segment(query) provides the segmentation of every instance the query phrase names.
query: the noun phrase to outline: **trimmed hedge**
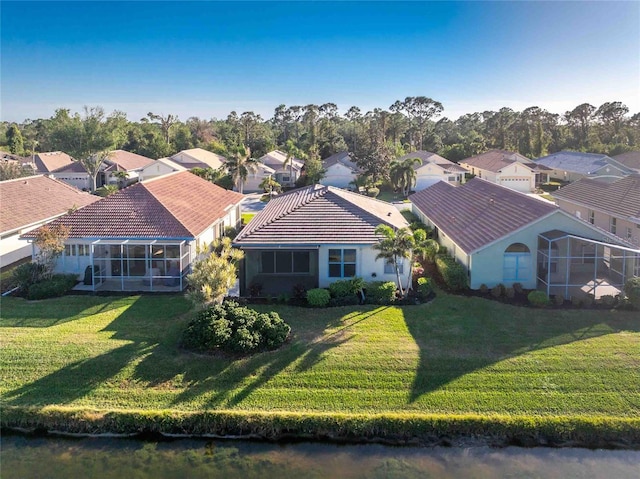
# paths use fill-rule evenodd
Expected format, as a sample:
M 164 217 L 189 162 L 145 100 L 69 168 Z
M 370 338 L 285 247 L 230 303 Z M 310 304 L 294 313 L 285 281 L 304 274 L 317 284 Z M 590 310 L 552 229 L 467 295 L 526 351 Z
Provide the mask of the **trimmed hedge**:
M 330 294 L 328 290 L 321 288 L 315 288 L 310 290 L 306 294 L 306 298 L 309 305 L 313 307 L 324 307 L 328 305 L 330 300 Z
M 341 298 L 349 296 L 354 296 L 359 293 L 364 286 L 364 280 L 361 278 L 355 277 L 350 279 L 344 280 L 339 280 L 334 282 L 329 285 L 329 291 L 332 298 Z
M 632 306 L 636 309 L 640 310 L 640 277 L 636 277 L 628 279 L 624 286 L 624 290 L 625 294 Z
M 449 290 L 454 291 L 460 291 L 468 288 L 468 278 L 466 269 L 453 258 L 446 255 L 440 255 L 436 257 L 435 262 L 438 270 Z
M 56 274 L 49 279 L 38 282 L 29 286 L 26 295 L 27 299 L 32 300 L 38 300 L 62 296 L 72 289 L 76 284 L 78 282 L 75 274 Z
M 366 283 L 366 302 L 372 304 L 388 305 L 394 302 L 396 298 L 397 285 L 393 282 L 374 281 Z
M 493 444 L 500 440 L 504 444 L 543 445 L 560 445 L 571 442 L 573 447 L 632 447 L 640 444 L 640 418 L 600 417 L 535 416 L 422 414 L 406 413 L 368 414 L 222 411 L 187 412 L 171 410 L 131 410 L 109 411 L 56 407 L 27 407 L 5 406 L 0 420 L 2 427 L 45 430 L 79 434 L 113 433 L 118 434 L 155 433 L 195 435 L 246 436 L 270 440 L 289 438 L 348 441 L 382 441 L 400 444 L 418 441 L 432 443 L 440 438 L 459 438 L 480 437 Z
M 421 277 L 417 279 L 417 293 L 418 297 L 422 300 L 426 299 L 434 292 L 433 286 L 433 282 L 431 278 Z
M 542 308 L 546 307 L 550 304 L 550 300 L 546 293 L 542 291 L 534 290 L 529 293 L 527 297 L 530 304 L 535 307 Z

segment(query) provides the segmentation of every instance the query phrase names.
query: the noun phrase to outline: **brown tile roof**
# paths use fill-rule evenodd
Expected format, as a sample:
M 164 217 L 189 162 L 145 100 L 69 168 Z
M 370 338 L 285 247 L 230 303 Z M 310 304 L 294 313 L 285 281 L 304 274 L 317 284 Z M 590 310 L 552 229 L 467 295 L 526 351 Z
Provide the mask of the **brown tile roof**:
M 194 149 L 183 150 L 170 157 L 171 160 L 184 166 L 185 168 L 190 169 L 198 167 L 201 168 L 208 168 L 217 169 L 223 166 L 226 161 L 225 157 L 201 148 L 192 148 Z M 184 159 L 185 156 L 190 159 Z
M 87 238 L 195 238 L 219 219 L 225 216 L 230 207 L 240 203 L 245 197 L 241 194 L 223 189 L 186 171 L 175 173 L 135 184 L 82 209 L 55 221 L 71 227 L 70 237 Z
M 72 158 L 64 152 L 57 151 L 53 152 L 39 153 L 35 155 L 35 159 L 36 171 L 40 173 L 49 173 L 67 166 L 73 162 Z
M 313 185 L 283 194 L 271 200 L 263 211 L 257 214 L 233 242 L 241 246 L 247 246 L 261 244 L 374 244 L 378 239 L 374 232 L 377 225 L 384 223 L 396 228 L 408 226 L 407 222 L 394 206 L 388 203 L 330 186 Z
M 461 164 L 466 164 L 480 169 L 494 172 L 498 172 L 503 168 L 517 161 L 533 170 L 536 165 L 527 158 L 518 153 L 504 150 L 498 150 L 496 149 L 477 155 L 471 157 L 460 161 Z
M 141 169 L 155 161 L 150 158 L 123 150 L 115 150 L 110 153 L 109 158 L 104 162 L 108 164 L 116 164 L 119 170 L 129 171 Z
M 444 182 L 439 182 L 410 196 L 410 201 L 444 233 L 464 251 L 470 253 L 535 221 L 558 210 L 556 206 L 475 177 L 462 186 L 456 187 Z
M 552 193 L 555 198 L 577 203 L 588 207 L 605 211 L 613 216 L 634 218 L 637 222 L 640 218 L 640 174 L 635 174 L 610 182 L 584 178 L 561 188 Z
M 74 206 L 79 208 L 98 201 L 99 197 L 86 193 L 55 179 L 39 175 L 0 182 L 0 231 L 5 233 L 55 217 L 65 213 Z
M 86 169 L 81 162 L 77 161 L 73 161 L 73 162 L 55 170 L 54 169 L 54 173 L 87 173 Z
M 640 172 L 640 151 L 632 151 L 624 153 L 611 157 L 615 160 L 627 167 Z

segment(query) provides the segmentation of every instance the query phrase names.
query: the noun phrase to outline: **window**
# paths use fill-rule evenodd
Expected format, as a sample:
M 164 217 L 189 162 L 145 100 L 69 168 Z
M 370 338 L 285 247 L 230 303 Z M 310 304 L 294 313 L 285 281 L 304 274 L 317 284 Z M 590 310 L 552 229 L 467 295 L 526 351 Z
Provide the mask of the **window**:
M 616 234 L 617 230 L 617 220 L 615 217 L 611 217 L 610 222 L 610 231 L 612 234 Z
M 75 256 L 76 254 L 76 245 L 65 245 L 65 256 Z
M 78 245 L 77 246 L 77 252 L 78 256 L 89 256 L 90 252 L 90 245 L 80 244 Z
M 503 259 L 503 281 L 511 281 L 516 282 L 529 280 L 531 272 L 531 255 L 530 250 L 525 244 L 519 243 L 514 243 L 508 247 L 505 251 Z
M 632 229 L 629 227 L 627 227 L 626 230 L 626 236 L 627 240 L 632 240 Z
M 310 255 L 308 251 L 263 251 L 261 254 L 261 272 L 265 274 L 290 274 L 294 273 L 301 274 L 308 274 L 310 271 Z
M 329 264 L 329 277 L 336 278 L 345 277 L 343 278 L 354 277 L 356 274 L 356 249 L 330 249 L 328 262 Z
M 593 210 L 589 210 L 588 217 L 588 219 L 589 223 L 594 224 L 595 222 L 595 213 Z
M 385 262 L 384 273 L 385 274 L 394 274 L 396 273 L 393 261 L 389 260 Z M 400 274 L 404 274 L 404 263 L 400 260 L 398 264 L 399 275 Z

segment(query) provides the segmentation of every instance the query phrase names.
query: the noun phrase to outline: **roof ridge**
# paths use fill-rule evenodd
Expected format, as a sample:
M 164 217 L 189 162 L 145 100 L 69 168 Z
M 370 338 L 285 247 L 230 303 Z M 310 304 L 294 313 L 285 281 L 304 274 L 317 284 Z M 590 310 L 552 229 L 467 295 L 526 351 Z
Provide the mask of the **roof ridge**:
M 394 228 L 396 227 L 383 217 L 381 217 L 377 214 L 364 208 L 360 205 L 355 202 L 351 201 L 348 197 L 349 195 L 353 196 L 357 195 L 367 200 L 376 201 L 392 208 L 396 208 L 393 204 L 372 198 L 361 195 L 357 193 L 350 192 L 342 189 L 329 186 L 328 192 L 348 202 L 357 208 L 361 211 L 365 213 L 373 216 L 377 218 L 382 222 Z M 348 193 L 344 197 L 341 192 Z M 340 193 L 334 191 L 339 189 Z
M 120 191 L 130 190 L 131 191 L 137 186 L 151 196 L 156 203 L 164 210 L 190 235 L 192 234 L 191 232 L 180 219 L 178 219 L 172 211 L 166 207 L 160 199 L 156 197 L 156 195 L 147 187 L 148 183 L 146 182 L 138 182 Z M 159 178 L 165 178 L 173 174 L 169 174 Z M 184 173 L 182 172 L 174 172 L 177 173 Z

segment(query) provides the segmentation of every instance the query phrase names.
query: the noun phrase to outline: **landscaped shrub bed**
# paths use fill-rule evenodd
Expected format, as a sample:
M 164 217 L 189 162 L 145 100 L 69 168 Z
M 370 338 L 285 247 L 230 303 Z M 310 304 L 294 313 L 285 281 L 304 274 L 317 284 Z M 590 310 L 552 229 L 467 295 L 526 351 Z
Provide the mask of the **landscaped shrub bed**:
M 196 316 L 188 325 L 182 337 L 182 344 L 185 348 L 199 352 L 214 352 L 218 350 L 234 353 L 250 353 L 265 350 L 273 350 L 282 345 L 289 335 L 291 329 L 289 325 L 283 321 L 276 312 L 260 313 L 252 309 L 242 306 L 233 301 L 228 301 L 220 305 L 215 305 L 201 311 Z
M 208 411 L 196 413 L 164 410 L 130 411 L 101 411 L 73 408 L 49 407 L 45 408 L 13 407 L 4 407 L 1 424 L 5 427 L 83 434 L 113 433 L 118 434 L 155 433 L 167 434 L 241 436 L 271 440 L 288 439 L 292 438 L 357 442 L 369 441 L 402 444 L 408 443 L 447 444 L 456 439 L 480 439 L 491 445 L 515 445 L 528 446 L 543 445 L 624 448 L 637 447 L 640 443 L 640 418 L 574 417 L 452 415 L 399 413 L 375 414 Z
M 374 281 L 366 283 L 365 288 L 365 299 L 367 303 L 374 304 L 385 305 L 392 304 L 396 298 L 397 285 L 393 282 Z
M 26 295 L 27 299 L 32 300 L 36 300 L 57 297 L 63 295 L 72 289 L 76 284 L 78 282 L 75 274 L 55 274 L 49 279 L 38 282 L 29 286 Z

